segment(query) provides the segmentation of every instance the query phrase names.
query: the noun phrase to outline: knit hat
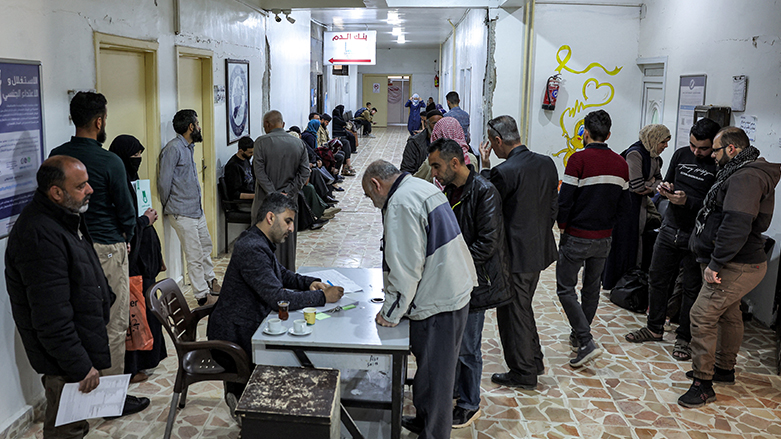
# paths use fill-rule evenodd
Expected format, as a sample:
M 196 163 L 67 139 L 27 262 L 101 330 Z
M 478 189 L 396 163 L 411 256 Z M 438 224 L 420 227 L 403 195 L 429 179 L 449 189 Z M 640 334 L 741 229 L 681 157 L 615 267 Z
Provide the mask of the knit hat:
M 644 147 L 650 152 L 651 157 L 659 157 L 658 145 L 666 139 L 670 139 L 671 135 L 669 130 L 664 124 L 650 124 L 642 128 L 639 133 L 639 138 Z

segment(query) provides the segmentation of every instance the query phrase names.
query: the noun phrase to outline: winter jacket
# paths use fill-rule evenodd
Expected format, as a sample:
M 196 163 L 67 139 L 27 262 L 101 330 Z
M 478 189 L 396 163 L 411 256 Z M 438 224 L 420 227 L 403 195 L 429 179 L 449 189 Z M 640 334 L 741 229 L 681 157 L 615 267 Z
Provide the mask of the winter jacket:
M 417 134 L 409 136 L 403 153 L 403 158 L 399 169 L 403 172 L 416 173 L 421 165 L 428 157 L 429 136 L 427 131 L 424 130 Z
M 707 264 L 710 269 L 718 273 L 727 262 L 751 264 L 760 263 L 767 260 L 764 249 L 765 239 L 762 234 L 770 225 L 773 213 L 775 188 L 781 177 L 781 166 L 777 163 L 769 163 L 762 157 L 734 172 L 722 185 L 717 192 L 716 207 L 707 218 L 704 228 L 700 234 L 691 234 L 690 245 L 700 263 Z
M 456 190 L 455 184 L 446 186 L 444 191 L 449 200 L 473 260 L 478 278 L 478 286 L 472 290 L 470 303 L 470 312 L 494 308 L 510 302 L 512 298 L 512 293 L 509 287 L 509 274 L 507 248 L 502 211 L 501 198 L 496 188 L 487 180 L 475 172 L 470 164 L 470 174 L 463 187 L 463 191 L 459 199 L 455 200 L 452 195 Z
M 13 316 L 31 365 L 38 373 L 63 377 L 70 382 L 78 382 L 85 378 L 92 367 L 99 370 L 111 367 L 111 363 L 106 326 L 109 320 L 109 310 L 114 298 L 106 279 L 82 215 L 73 214 L 49 200 L 43 192 L 36 191 L 32 201 L 24 208 L 9 236 L 5 257 L 5 276 Z
M 455 217 L 444 194 L 432 184 L 404 173 L 395 182 L 382 209 L 384 230 L 382 247 L 385 300 L 381 313 L 388 322 L 398 323 L 404 315 L 413 320 L 422 320 L 440 313 L 460 310 L 469 303 L 472 289 L 478 285 L 474 264 Z

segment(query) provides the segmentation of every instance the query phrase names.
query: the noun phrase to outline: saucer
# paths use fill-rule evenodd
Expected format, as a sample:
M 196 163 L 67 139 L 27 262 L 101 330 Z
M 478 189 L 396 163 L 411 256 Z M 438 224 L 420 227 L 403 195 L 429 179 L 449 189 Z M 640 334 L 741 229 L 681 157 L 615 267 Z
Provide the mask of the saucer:
M 313 328 L 311 326 L 307 326 L 304 332 L 303 333 L 299 333 L 295 332 L 293 327 L 290 328 L 288 332 L 289 334 L 299 336 L 303 336 L 311 334 L 313 332 Z
M 268 325 L 263 329 L 263 333 L 267 334 L 268 335 L 281 335 L 287 332 L 287 329 L 283 327 L 277 332 L 273 332 L 269 330 Z

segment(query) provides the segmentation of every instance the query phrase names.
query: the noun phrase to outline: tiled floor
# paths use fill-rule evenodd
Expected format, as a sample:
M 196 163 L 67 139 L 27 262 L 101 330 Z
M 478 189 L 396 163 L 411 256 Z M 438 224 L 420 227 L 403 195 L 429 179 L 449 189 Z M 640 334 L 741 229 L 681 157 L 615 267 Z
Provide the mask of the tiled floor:
M 691 366 L 691 362 L 676 362 L 671 356 L 674 334 L 668 332 L 663 343 L 635 345 L 624 341 L 623 334 L 643 326 L 644 316 L 614 307 L 604 295 L 593 326 L 596 341 L 607 351 L 603 356 L 579 370 L 573 370 L 566 364 L 572 355 L 568 343 L 569 327 L 555 293 L 555 272 L 553 265 L 542 273 L 534 304 L 546 367 L 536 391 L 522 391 L 499 387 L 490 382 L 491 373 L 505 371 L 494 312 L 488 313 L 483 334 L 484 363 L 482 416 L 473 427 L 453 431 L 452 438 L 567 438 L 571 437 L 648 439 L 655 438 L 760 438 L 781 437 L 781 378 L 774 374 L 775 339 L 772 331 L 748 323 L 739 359 L 737 385 L 716 387 L 718 400 L 701 409 L 682 409 L 675 401 L 690 385 L 684 374 Z M 323 229 L 299 233 L 297 266 L 379 267 L 381 260 L 378 248 L 382 229 L 380 214 L 362 194 L 360 179 L 349 177 L 340 196 L 342 212 Z M 175 351 L 154 372 L 148 382 L 131 385 L 130 394 L 148 396 L 153 405 L 142 413 L 112 421 L 92 420 L 89 438 L 159 438 L 164 430 L 175 370 Z M 178 413 L 173 438 L 237 438 L 239 430 L 228 415 L 220 383 L 203 383 L 192 386 L 186 408 Z M 372 160 L 380 158 L 399 164 L 407 135 L 404 128 L 376 129 L 377 139 L 362 139 L 353 165 L 360 173 Z M 41 438 L 41 424 L 35 424 L 22 438 Z M 223 257 L 217 263 L 218 277 L 224 273 L 229 257 Z M 404 412 L 413 413 L 408 397 Z M 405 430 L 404 437 L 416 437 Z

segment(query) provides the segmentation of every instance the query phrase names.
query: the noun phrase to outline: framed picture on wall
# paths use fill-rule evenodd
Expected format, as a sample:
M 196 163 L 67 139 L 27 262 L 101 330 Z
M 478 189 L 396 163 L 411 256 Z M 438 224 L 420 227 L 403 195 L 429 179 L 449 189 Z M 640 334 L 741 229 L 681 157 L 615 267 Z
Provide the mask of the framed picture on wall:
M 236 142 L 239 138 L 250 135 L 249 126 L 250 85 L 249 80 L 249 60 L 240 60 L 226 59 L 226 97 L 228 144 Z

